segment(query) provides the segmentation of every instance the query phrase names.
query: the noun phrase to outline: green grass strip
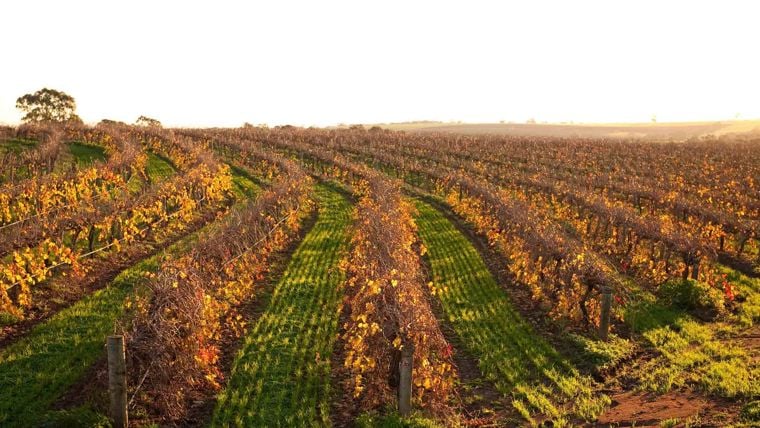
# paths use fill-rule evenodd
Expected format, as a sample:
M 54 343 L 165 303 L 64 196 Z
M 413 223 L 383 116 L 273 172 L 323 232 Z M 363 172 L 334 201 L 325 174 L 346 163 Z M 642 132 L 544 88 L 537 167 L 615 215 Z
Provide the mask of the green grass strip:
M 9 153 L 19 154 L 22 152 L 35 147 L 39 144 L 36 140 L 12 138 L 12 139 L 0 141 L 0 154 Z
M 641 334 L 646 344 L 658 351 L 659 355 L 644 363 L 638 370 L 639 389 L 662 393 L 689 385 L 696 385 L 705 392 L 727 398 L 756 398 L 760 396 L 760 362 L 751 356 L 751 349 L 747 349 L 739 342 L 727 339 L 741 331 L 742 327 L 726 322 L 704 323 L 690 315 L 686 309 L 650 295 L 637 295 L 637 300 L 629 302 L 624 309 L 624 319 L 635 332 Z M 697 285 L 693 281 L 683 282 L 678 281 L 660 286 L 661 288 L 670 287 L 686 291 L 692 291 Z M 738 317 L 740 321 L 747 315 L 740 311 Z
M 514 308 L 504 291 L 499 286 L 472 243 L 439 211 L 427 203 L 416 200 L 418 212 L 416 216 L 420 236 L 428 251 L 427 255 L 432 271 L 435 294 L 440 300 L 446 318 L 461 339 L 468 352 L 478 358 L 480 370 L 503 394 L 512 396 L 515 408 L 530 422 L 537 413 L 554 419 L 555 427 L 568 423 L 572 414 L 592 421 L 610 402 L 609 397 L 593 395 L 590 378 L 582 376 L 526 323 Z
M 252 176 L 248 170 L 228 164 L 229 165 L 233 180 L 233 191 L 237 198 L 241 199 L 246 198 L 251 198 L 260 192 L 263 184 L 264 184 L 259 178 Z
M 719 272 L 726 275 L 726 279 L 732 283 L 735 288 L 734 292 L 743 297 L 743 301 L 741 303 L 737 314 L 733 319 L 734 322 L 744 328 L 748 328 L 760 322 L 760 278 L 752 278 L 745 275 L 740 272 L 725 266 L 718 266 Z
M 13 138 L 8 140 L 0 140 L 0 156 L 8 154 L 18 155 L 27 150 L 29 150 L 37 146 L 38 142 L 34 140 L 20 139 Z M 21 180 L 28 178 L 30 175 L 29 167 L 26 165 L 19 165 L 15 167 L 14 176 L 14 181 Z M 10 174 L 4 175 L 0 174 L 0 184 L 10 181 Z
M 152 152 L 147 152 L 147 157 L 146 174 L 151 182 L 158 182 L 174 174 L 177 171 L 170 161 Z
M 78 166 L 87 166 L 92 164 L 93 162 L 98 161 L 106 160 L 105 150 L 101 147 L 82 143 L 75 142 L 69 144 L 69 150 L 75 161 Z
M 186 251 L 197 239 L 199 233 L 194 233 L 169 247 L 164 251 L 146 259 L 123 271 L 106 287 L 86 297 L 33 328 L 30 333 L 7 348 L 0 351 L 0 427 L 23 427 L 36 425 L 47 409 L 73 384 L 81 378 L 86 371 L 103 353 L 106 337 L 113 332 L 114 322 L 125 313 L 125 300 L 142 279 L 145 272 L 152 272 L 156 270 L 165 254 Z
M 344 279 L 337 265 L 348 246 L 351 205 L 339 192 L 325 185 L 319 185 L 316 192 L 319 208 L 318 220 L 294 253 L 281 278 L 277 283 L 265 312 L 253 326 L 235 360 L 226 390 L 221 393 L 213 417 L 212 426 L 326 426 L 330 424 L 330 357 L 336 337 L 339 322 L 340 286 Z

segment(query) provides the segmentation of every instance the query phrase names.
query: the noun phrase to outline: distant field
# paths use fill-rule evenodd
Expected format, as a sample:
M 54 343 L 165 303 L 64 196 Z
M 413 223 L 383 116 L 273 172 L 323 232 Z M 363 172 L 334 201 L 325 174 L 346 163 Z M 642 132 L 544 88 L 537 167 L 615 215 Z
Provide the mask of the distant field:
M 529 136 L 543 136 L 597 138 L 638 138 L 660 140 L 682 140 L 694 137 L 712 134 L 717 136 L 733 133 L 760 133 L 760 120 L 741 121 L 665 123 L 603 124 L 557 124 L 471 123 L 418 122 L 383 124 L 377 125 L 387 129 L 426 133 L 444 132 L 449 133 Z

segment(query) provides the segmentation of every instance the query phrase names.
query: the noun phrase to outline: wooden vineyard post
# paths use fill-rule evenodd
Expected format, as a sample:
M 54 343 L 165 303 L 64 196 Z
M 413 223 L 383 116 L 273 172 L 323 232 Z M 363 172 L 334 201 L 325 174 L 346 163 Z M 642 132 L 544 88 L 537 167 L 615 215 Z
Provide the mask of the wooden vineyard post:
M 115 427 L 122 428 L 128 426 L 127 401 L 126 372 L 125 355 L 124 337 L 120 335 L 118 336 L 109 336 L 107 340 L 108 367 L 109 377 L 110 413 Z
M 697 258 L 697 260 L 692 266 L 692 272 L 691 276 L 694 281 L 698 280 L 699 276 L 699 261 Z
M 20 284 L 18 284 L 6 289 L 6 292 L 8 297 L 14 304 L 18 304 L 19 297 L 20 295 L 20 291 L 21 287 Z
M 599 329 L 599 336 L 602 341 L 607 341 L 608 337 L 610 321 L 612 298 L 612 289 L 605 287 L 602 291 L 601 311 Z
M 402 417 L 408 416 L 411 412 L 412 380 L 414 345 L 412 341 L 407 341 L 403 346 L 401 353 L 401 359 L 399 365 L 398 409 L 399 413 Z

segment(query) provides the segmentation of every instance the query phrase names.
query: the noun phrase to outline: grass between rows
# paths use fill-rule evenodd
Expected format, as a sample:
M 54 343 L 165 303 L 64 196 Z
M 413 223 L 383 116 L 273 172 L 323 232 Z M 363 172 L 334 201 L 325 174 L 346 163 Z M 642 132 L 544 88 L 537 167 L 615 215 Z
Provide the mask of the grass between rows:
M 645 345 L 657 351 L 658 355 L 635 369 L 630 375 L 638 380 L 638 389 L 661 393 L 685 386 L 695 386 L 706 393 L 727 398 L 757 398 L 760 394 L 760 361 L 751 355 L 741 342 L 731 339 L 747 327 L 742 322 L 753 322 L 740 317 L 747 316 L 740 310 L 738 325 L 731 320 L 705 323 L 692 316 L 687 309 L 675 305 L 665 299 L 647 295 L 639 295 L 637 300 L 626 305 L 623 316 L 626 323 L 643 338 Z M 690 290 L 695 286 L 692 282 L 678 283 L 672 286 Z M 751 282 L 750 278 L 742 277 L 743 281 Z
M 128 191 L 134 194 L 139 193 L 142 189 L 151 184 L 159 183 L 174 175 L 177 171 L 174 165 L 168 160 L 152 152 L 146 152 L 147 158 L 147 163 L 145 167 L 146 180 L 134 173 L 127 182 L 127 187 Z M 236 177 L 233 174 L 233 179 Z
M 250 174 L 246 169 L 235 166 L 229 163 L 233 181 L 233 191 L 237 199 L 251 198 L 264 186 L 269 184 Z
M 174 174 L 176 170 L 172 163 L 168 160 L 152 152 L 147 152 L 147 157 L 146 174 L 151 182 L 158 182 Z
M 672 281 L 661 286 L 656 295 L 641 288 L 630 278 L 621 276 L 631 294 L 625 305 L 614 307 L 614 311 L 621 317 L 633 334 L 631 340 L 613 336 L 609 342 L 598 342 L 573 334 L 578 348 L 574 360 L 585 366 L 596 365 L 600 368 L 616 368 L 613 375 L 606 379 L 605 387 L 618 390 L 636 390 L 645 393 L 663 394 L 671 391 L 696 390 L 708 397 L 722 397 L 743 405 L 746 410 L 757 404 L 756 400 L 760 395 L 760 361 L 755 350 L 745 345 L 741 338 L 759 320 L 757 291 L 760 287 L 760 280 L 747 277 L 733 269 L 718 267 L 735 286 L 735 290 L 747 299 L 738 306 L 736 313 L 725 314 L 713 321 L 705 322 L 692 315 L 694 300 L 709 288 L 694 281 Z M 710 423 L 727 424 L 736 417 L 727 408 L 725 413 L 715 412 L 710 415 Z M 637 350 L 643 350 L 644 358 L 637 358 L 632 354 Z M 634 357 L 632 361 L 622 366 L 617 363 L 629 357 Z
M 7 154 L 18 155 L 27 150 L 35 148 L 39 143 L 35 140 L 22 139 L 16 138 L 5 140 L 0 140 L 0 157 L 1 157 Z M 14 180 L 27 179 L 30 173 L 28 166 L 24 165 L 19 165 L 14 172 Z M 10 174 L 6 175 L 0 174 L 0 185 L 10 180 Z
M 35 140 L 24 139 L 18 138 L 11 138 L 13 139 L 4 140 L 0 141 L 0 154 L 11 153 L 18 154 L 26 150 L 36 147 L 39 143 Z
M 316 189 L 319 210 L 317 221 L 296 250 L 275 287 L 267 308 L 247 335 L 234 363 L 226 389 L 219 396 L 211 426 L 325 426 L 330 424 L 330 358 L 338 329 L 341 292 L 340 287 L 344 279 L 338 265 L 348 245 L 351 205 L 340 192 L 326 184 L 319 184 Z
M 214 226 L 214 222 L 198 231 L 188 235 L 159 253 L 148 258 L 123 271 L 108 285 L 56 314 L 48 320 L 36 326 L 23 338 L 4 349 L 0 350 L 0 427 L 22 427 L 38 425 L 51 405 L 73 384 L 79 380 L 90 366 L 103 354 L 106 336 L 113 332 L 115 322 L 125 315 L 125 300 L 143 280 L 145 272 L 156 272 L 165 256 L 180 254 L 189 250 L 201 234 Z M 236 182 L 242 193 L 253 196 L 259 189 L 258 185 L 244 176 L 235 175 Z
M 611 366 L 633 354 L 637 347 L 653 352 L 651 357 L 616 370 L 616 376 L 607 380 L 607 385 L 614 388 L 619 383 L 634 384 L 636 389 L 660 394 L 683 388 L 695 388 L 708 395 L 745 400 L 760 397 L 760 360 L 736 338 L 760 320 L 760 280 L 748 277 L 730 268 L 719 266 L 720 271 L 735 285 L 735 291 L 747 299 L 740 303 L 735 313 L 724 314 L 709 322 L 701 321 L 692 314 L 701 301 L 708 300 L 707 293 L 717 293 L 705 284 L 692 281 L 674 280 L 660 286 L 656 295 L 638 285 L 633 278 L 621 275 L 620 278 L 630 293 L 628 300 L 624 305 L 614 305 L 613 310 L 624 322 L 634 335 L 630 340 L 613 336 L 609 342 L 598 342 L 574 335 L 578 350 L 578 356 L 584 365 Z
M 731 315 L 724 321 L 702 322 L 691 315 L 689 307 L 684 307 L 679 301 L 655 296 L 641 289 L 629 278 L 627 282 L 635 297 L 624 306 L 615 308 L 637 337 L 636 341 L 645 347 L 656 351 L 655 357 L 622 369 L 613 380 L 612 385 L 619 379 L 633 380 L 638 390 L 660 393 L 689 386 L 694 387 L 710 395 L 743 400 L 756 399 L 760 394 L 760 361 L 737 340 L 731 339 L 758 321 L 760 280 L 747 277 L 734 270 L 721 267 L 727 278 L 746 299 L 742 302 L 736 315 Z M 632 341 L 613 336 L 609 342 L 602 342 L 576 335 L 571 335 L 578 352 L 572 359 L 573 363 L 592 369 L 603 369 L 614 365 L 631 355 L 637 347 Z M 674 284 L 676 295 L 693 293 L 694 283 Z M 437 249 L 430 245 L 432 254 Z
M 105 161 L 107 158 L 105 151 L 102 147 L 92 145 L 81 142 L 70 142 L 64 144 L 53 166 L 53 173 L 62 174 L 78 168 L 86 168 L 96 161 Z
M 492 275 L 474 246 L 443 214 L 427 203 L 417 200 L 417 222 L 421 239 L 428 250 L 427 256 L 432 270 L 432 292 L 440 301 L 447 320 L 454 329 L 469 353 L 478 358 L 480 371 L 502 393 L 512 397 L 512 405 L 529 422 L 535 422 L 535 417 L 552 419 L 555 426 L 566 424 L 578 417 L 592 421 L 611 402 L 607 396 L 594 394 L 591 379 L 578 373 L 573 366 L 546 342 L 522 319 Z
M 69 151 L 73 157 L 78 167 L 91 165 L 94 161 L 102 161 L 106 160 L 106 155 L 105 150 L 101 147 L 83 143 L 73 142 L 68 144 Z

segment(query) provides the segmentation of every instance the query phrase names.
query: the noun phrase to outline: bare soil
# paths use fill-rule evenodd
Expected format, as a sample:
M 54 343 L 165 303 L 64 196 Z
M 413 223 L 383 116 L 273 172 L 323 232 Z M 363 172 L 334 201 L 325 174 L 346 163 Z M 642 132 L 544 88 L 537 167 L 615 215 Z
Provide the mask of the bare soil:
M 673 391 L 660 395 L 646 392 L 628 391 L 619 393 L 612 396 L 613 404 L 597 421 L 593 426 L 638 427 L 660 427 L 662 422 L 678 420 L 678 426 L 684 426 L 688 422 L 690 426 L 705 427 L 717 427 L 724 426 L 734 421 L 740 410 L 741 404 L 737 401 L 711 399 L 692 391 Z
M 702 396 L 672 392 L 661 395 L 629 391 L 612 396 L 613 403 L 610 409 L 599 417 L 598 423 L 602 425 L 615 424 L 624 426 L 657 427 L 661 421 L 674 418 L 684 419 L 697 416 L 708 406 L 708 402 Z

